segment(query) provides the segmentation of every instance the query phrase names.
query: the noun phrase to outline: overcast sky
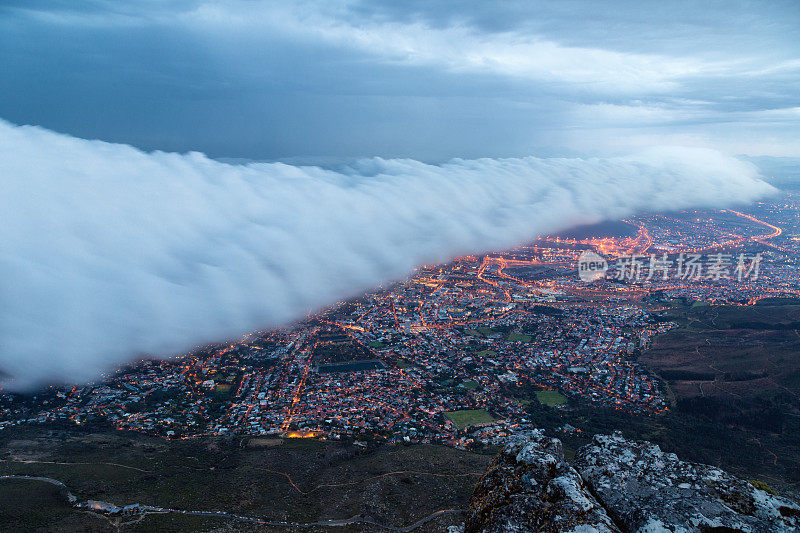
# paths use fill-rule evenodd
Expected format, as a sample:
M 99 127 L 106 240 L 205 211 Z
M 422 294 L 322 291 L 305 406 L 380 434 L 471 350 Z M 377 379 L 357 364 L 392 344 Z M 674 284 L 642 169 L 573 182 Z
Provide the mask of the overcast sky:
M 127 143 L 149 150 L 202 151 L 213 157 L 321 161 L 362 156 L 405 157 L 434 162 L 452 158 L 613 154 L 659 143 L 716 148 L 735 155 L 800 157 L 800 4 L 797 0 L 752 2 L 603 2 L 591 1 L 525 2 L 286 2 L 162 0 L 91 1 L 59 0 L 4 0 L 0 6 L 0 117 L 17 124 L 34 124 L 80 137 Z

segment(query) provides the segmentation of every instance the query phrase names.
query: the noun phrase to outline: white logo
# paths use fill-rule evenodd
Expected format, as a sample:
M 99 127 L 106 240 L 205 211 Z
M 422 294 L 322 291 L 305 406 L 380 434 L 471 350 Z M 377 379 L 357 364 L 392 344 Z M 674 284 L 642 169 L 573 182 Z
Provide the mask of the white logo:
M 585 250 L 580 255 L 578 259 L 578 274 L 581 280 L 585 282 L 591 282 L 603 278 L 608 270 L 608 263 L 603 257 L 590 250 Z

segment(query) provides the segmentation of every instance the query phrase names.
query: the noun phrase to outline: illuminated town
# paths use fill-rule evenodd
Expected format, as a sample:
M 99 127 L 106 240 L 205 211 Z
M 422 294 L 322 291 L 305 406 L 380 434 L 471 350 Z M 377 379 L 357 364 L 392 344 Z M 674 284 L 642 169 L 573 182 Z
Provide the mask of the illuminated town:
M 790 194 L 773 203 L 760 203 L 744 211 L 696 211 L 634 217 L 613 224 L 614 234 L 592 235 L 565 234 L 543 238 L 513 250 L 459 258 L 448 264 L 420 267 L 407 280 L 331 307 L 286 329 L 256 332 L 230 344 L 203 348 L 172 361 L 145 360 L 120 370 L 102 382 L 74 388 L 52 388 L 30 398 L 4 394 L 0 408 L 0 427 L 31 423 L 107 423 L 119 428 L 177 439 L 203 435 L 265 435 L 445 444 L 460 447 L 489 442 L 530 423 L 525 398 L 538 397 L 556 409 L 569 409 L 569 399 L 579 398 L 616 409 L 658 416 L 670 408 L 660 381 L 637 362 L 637 356 L 659 334 L 676 326 L 665 313 L 672 301 L 751 306 L 762 299 L 800 297 L 800 195 Z M 587 284 L 575 272 L 580 253 L 591 249 L 608 260 L 610 268 L 603 278 Z M 691 257 L 697 257 L 701 269 L 687 273 L 679 267 Z M 639 258 L 637 270 L 625 271 L 624 258 Z

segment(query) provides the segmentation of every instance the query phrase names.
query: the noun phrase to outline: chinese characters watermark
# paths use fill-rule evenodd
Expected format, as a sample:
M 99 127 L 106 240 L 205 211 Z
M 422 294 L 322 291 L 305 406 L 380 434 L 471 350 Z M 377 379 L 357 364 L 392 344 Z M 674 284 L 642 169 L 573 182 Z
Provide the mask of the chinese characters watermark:
M 660 256 L 653 254 L 638 254 L 618 256 L 612 265 L 593 251 L 586 250 L 579 256 L 577 265 L 579 277 L 582 281 L 589 282 L 604 278 L 626 281 L 663 281 L 667 280 L 696 281 L 706 280 L 717 281 L 725 280 L 754 281 L 758 279 L 762 257 L 760 253 L 750 255 L 742 253 L 736 255 L 732 254 L 718 253 L 708 255 L 680 253 L 671 257 L 666 253 Z

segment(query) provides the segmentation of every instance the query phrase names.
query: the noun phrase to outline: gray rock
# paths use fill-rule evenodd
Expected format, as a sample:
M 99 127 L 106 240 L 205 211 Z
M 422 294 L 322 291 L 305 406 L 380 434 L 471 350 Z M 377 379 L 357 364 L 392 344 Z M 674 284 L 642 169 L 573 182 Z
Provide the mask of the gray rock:
M 642 532 L 756 533 L 800 531 L 800 506 L 790 500 L 766 492 L 715 467 L 682 461 L 651 443 L 626 440 L 619 434 L 595 437 L 592 443 L 580 449 L 572 466 L 565 462 L 562 443 L 537 431 L 528 431 L 510 437 L 504 450 L 494 460 L 474 491 L 464 533 L 569 532 L 573 533 Z
M 539 531 L 543 532 L 606 533 L 619 531 L 599 504 L 586 489 L 578 473 L 564 461 L 563 447 L 559 440 L 545 437 L 542 433 L 534 431 L 516 435 L 509 440 L 503 452 L 496 457 L 487 472 L 478 484 L 471 500 L 471 512 L 465 526 L 465 533 L 485 532 L 490 533 Z
M 593 493 L 623 530 L 634 532 L 670 531 L 675 532 L 784 532 L 797 531 L 800 524 L 800 508 L 796 503 L 756 488 L 749 483 L 712 466 L 682 461 L 674 454 L 662 452 L 658 446 L 647 442 L 632 442 L 615 433 L 609 436 L 596 436 L 592 443 L 577 451 L 574 465 Z

